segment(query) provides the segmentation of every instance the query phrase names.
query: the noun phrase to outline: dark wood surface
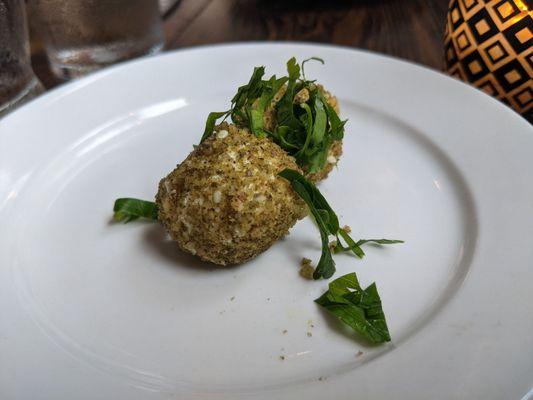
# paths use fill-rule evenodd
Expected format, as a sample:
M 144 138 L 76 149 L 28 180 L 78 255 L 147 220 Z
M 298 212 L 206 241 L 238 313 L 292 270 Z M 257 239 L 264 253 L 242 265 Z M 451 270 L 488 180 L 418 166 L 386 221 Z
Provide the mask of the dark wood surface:
M 443 68 L 443 33 L 448 0 L 261 0 L 182 0 L 165 19 L 166 49 L 175 49 L 213 43 L 260 40 L 295 41 L 330 43 L 375 51 L 414 61 L 438 69 Z M 58 84 L 49 71 L 44 54 L 38 44 L 38 38 L 32 38 L 33 63 L 36 73 L 48 89 Z

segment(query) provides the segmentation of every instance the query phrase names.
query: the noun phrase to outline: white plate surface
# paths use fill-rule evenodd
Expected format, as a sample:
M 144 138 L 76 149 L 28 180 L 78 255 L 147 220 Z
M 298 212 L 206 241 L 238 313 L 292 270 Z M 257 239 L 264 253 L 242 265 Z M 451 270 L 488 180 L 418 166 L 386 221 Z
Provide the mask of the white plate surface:
M 433 71 L 382 56 L 335 47 L 295 44 L 250 44 L 189 49 L 118 66 L 59 88 L 0 121 L 0 398 L 5 399 L 355 399 L 399 398 L 404 399 L 526 399 L 533 383 L 533 245 L 533 128 L 522 119 L 486 95 Z M 146 223 L 110 224 L 112 201 L 121 195 L 152 199 L 159 179 L 184 158 L 199 140 L 208 111 L 225 110 L 236 87 L 246 82 L 254 65 L 265 65 L 268 73 L 283 73 L 286 60 L 293 55 L 300 59 L 316 55 L 325 59 L 327 65 L 309 64 L 305 70 L 339 97 L 343 118 L 349 118 L 343 156 L 337 170 L 320 187 L 355 236 L 402 238 L 407 243 L 385 248 L 368 247 L 364 261 L 345 255 L 337 256 L 338 274 L 356 271 L 363 285 L 377 281 L 393 340 L 388 346 L 367 347 L 312 303 L 328 286 L 326 281 L 306 281 L 297 275 L 301 256 L 317 260 L 320 252 L 319 234 L 308 219 L 297 224 L 288 237 L 251 262 L 235 268 L 216 269 L 178 251 L 158 225 Z

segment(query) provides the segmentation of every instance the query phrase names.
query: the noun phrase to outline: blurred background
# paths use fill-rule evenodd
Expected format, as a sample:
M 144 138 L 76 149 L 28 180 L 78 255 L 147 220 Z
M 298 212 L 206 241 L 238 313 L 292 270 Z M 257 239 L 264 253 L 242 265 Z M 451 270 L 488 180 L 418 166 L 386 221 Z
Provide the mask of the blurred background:
M 0 0 L 0 16 L 2 7 L 25 3 L 28 19 L 32 69 L 45 90 L 123 60 L 191 46 L 228 42 L 265 40 L 317 42 L 370 50 L 415 62 L 446 73 L 470 83 L 507 104 L 531 122 L 533 106 L 533 25 L 531 0 L 268 0 L 87 0 Z

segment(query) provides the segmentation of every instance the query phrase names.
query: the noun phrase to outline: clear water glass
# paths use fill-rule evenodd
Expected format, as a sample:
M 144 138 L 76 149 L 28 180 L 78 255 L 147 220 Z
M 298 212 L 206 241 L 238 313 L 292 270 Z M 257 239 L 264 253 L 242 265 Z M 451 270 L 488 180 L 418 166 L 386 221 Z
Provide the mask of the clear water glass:
M 30 61 L 28 34 L 24 4 L 24 0 L 0 0 L 0 117 L 42 92 L 43 88 L 41 84 L 34 74 Z
M 81 76 L 98 69 L 120 61 L 159 52 L 164 47 L 164 35 L 158 0 L 30 0 L 28 4 L 32 7 L 32 25 L 44 47 L 53 72 L 58 78 L 65 79 Z

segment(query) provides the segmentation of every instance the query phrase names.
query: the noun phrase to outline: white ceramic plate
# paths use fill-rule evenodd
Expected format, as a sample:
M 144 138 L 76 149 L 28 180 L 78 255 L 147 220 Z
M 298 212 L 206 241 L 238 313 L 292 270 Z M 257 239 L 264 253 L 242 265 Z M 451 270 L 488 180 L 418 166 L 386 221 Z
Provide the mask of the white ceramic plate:
M 533 268 L 533 129 L 523 119 L 484 94 L 440 74 L 399 60 L 341 48 L 296 44 L 248 44 L 190 49 L 122 65 L 61 87 L 0 121 L 0 399 L 371 399 L 518 399 L 527 397 L 533 378 Z M 368 247 L 364 261 L 347 255 L 337 256 L 338 274 L 356 271 L 363 285 L 377 281 L 393 340 L 389 346 L 367 347 L 312 302 L 327 288 L 327 281 L 307 281 L 298 276 L 300 258 L 319 259 L 319 234 L 308 219 L 297 224 L 291 235 L 251 262 L 235 268 L 216 269 L 178 251 L 157 224 L 133 223 L 125 226 L 110 224 L 112 202 L 121 195 L 152 199 L 159 179 L 187 155 L 201 135 L 208 111 L 225 109 L 237 86 L 246 82 L 254 65 L 265 65 L 269 73 L 283 73 L 286 61 L 293 55 L 301 59 L 316 55 L 326 59 L 326 65 L 308 64 L 307 76 L 316 78 L 341 99 L 342 116 L 349 119 L 343 156 L 337 170 L 320 187 L 356 237 L 404 238 L 405 244 L 382 248 Z

